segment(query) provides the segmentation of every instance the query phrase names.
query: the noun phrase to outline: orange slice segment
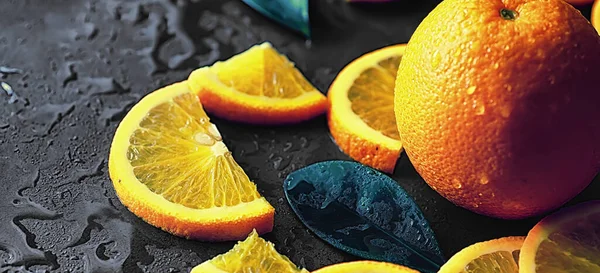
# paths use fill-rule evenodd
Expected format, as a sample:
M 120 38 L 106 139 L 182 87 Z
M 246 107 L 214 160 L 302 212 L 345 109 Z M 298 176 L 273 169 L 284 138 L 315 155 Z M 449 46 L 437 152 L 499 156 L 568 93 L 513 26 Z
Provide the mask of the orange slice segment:
M 465 248 L 457 253 L 442 266 L 438 273 L 475 273 L 484 272 L 507 273 L 519 273 L 518 261 L 520 248 L 521 248 L 526 237 L 506 237 L 498 239 L 477 243 Z
M 330 131 L 338 146 L 347 154 L 354 159 L 364 164 L 388 173 L 393 172 L 397 160 L 402 150 L 402 145 L 398 134 L 394 111 L 394 90 L 396 74 L 405 48 L 405 43 L 380 49 L 362 56 L 349 64 L 340 72 L 329 89 L 328 96 L 330 107 L 328 114 L 328 119 Z
M 337 264 L 325 267 L 312 272 L 314 273 L 419 273 L 418 271 L 402 266 L 394 264 L 384 262 L 372 261 L 356 261 L 352 262 L 349 262 Z
M 258 273 L 262 272 L 285 273 L 308 273 L 308 271 L 297 268 L 287 257 L 282 255 L 277 252 L 272 243 L 266 241 L 258 236 L 257 232 L 252 232 L 244 242 L 238 242 L 231 250 L 199 265 L 193 268 L 191 273 L 237 273 L 254 272 Z
M 325 96 L 309 83 L 292 62 L 275 50 L 269 42 L 255 46 L 225 61 L 216 63 L 210 67 L 199 68 L 191 73 L 188 80 L 191 89 L 198 94 L 207 112 L 226 119 L 246 123 L 267 125 L 295 123 L 310 119 L 324 113 L 327 107 L 327 102 Z
M 190 238 L 210 241 L 237 240 L 246 237 L 254 228 L 260 233 L 271 232 L 273 224 L 274 209 L 258 192 L 255 184 L 251 182 L 240 166 L 235 161 L 224 143 L 216 126 L 210 122 L 196 95 L 191 93 L 186 82 L 180 82 L 158 90 L 148 95 L 135 105 L 121 122 L 114 136 L 109 157 L 109 172 L 116 192 L 122 203 L 136 215 L 151 224 L 173 234 Z
M 600 272 L 600 200 L 584 203 L 563 209 L 545 218 L 536 225 L 528 234 L 522 249 L 520 259 L 521 273 L 548 273 L 558 272 L 565 273 L 591 273 Z

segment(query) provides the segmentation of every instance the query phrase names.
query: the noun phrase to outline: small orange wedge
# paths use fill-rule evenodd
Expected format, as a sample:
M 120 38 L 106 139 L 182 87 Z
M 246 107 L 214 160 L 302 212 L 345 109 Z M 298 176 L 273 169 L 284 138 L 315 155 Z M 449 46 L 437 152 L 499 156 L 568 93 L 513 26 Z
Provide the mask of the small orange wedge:
M 522 247 L 525 237 L 519 236 L 517 237 L 506 237 L 474 244 L 465 248 L 454 255 L 442 266 L 438 273 L 481 273 L 485 272 L 504 273 L 519 273 L 518 261 L 520 248 Z
M 519 262 L 520 266 L 520 273 L 595 273 L 600 272 L 600 200 L 583 203 L 562 209 L 539 222 L 528 234 L 522 249 Z
M 236 162 L 223 142 L 220 134 L 215 125 L 210 122 L 196 95 L 189 91 L 187 82 L 180 82 L 155 91 L 138 102 L 124 118 L 117 129 L 111 146 L 109 158 L 109 173 L 119 199 L 130 211 L 147 222 L 172 234 L 189 238 L 210 241 L 238 240 L 245 238 L 255 228 L 260 234 L 272 231 L 274 216 L 274 209 L 258 192 L 255 186 Z
M 191 89 L 197 93 L 207 112 L 222 118 L 239 122 L 262 125 L 290 124 L 307 120 L 322 114 L 326 111 L 327 105 L 326 97 L 310 84 L 300 72 L 287 58 L 276 51 L 269 42 L 255 46 L 223 62 L 218 62 L 211 66 L 200 68 L 192 72 L 188 80 Z
M 401 44 L 380 49 L 364 55 L 347 65 L 338 75 L 330 87 L 328 94 L 330 105 L 328 113 L 328 121 L 331 134 L 338 146 L 348 155 L 359 162 L 385 172 L 392 173 L 402 149 L 394 114 L 394 89 L 397 70 L 404 52 L 405 44 Z
M 294 265 L 287 257 L 282 255 L 277 252 L 272 243 L 266 241 L 258 236 L 257 232 L 252 232 L 246 240 L 239 242 L 229 251 L 203 263 L 193 268 L 190 273 L 309 273 L 309 272 Z
M 390 263 L 374 261 L 356 261 L 350 262 L 336 264 L 324 267 L 312 272 L 315 273 L 419 273 L 418 271 L 402 266 Z

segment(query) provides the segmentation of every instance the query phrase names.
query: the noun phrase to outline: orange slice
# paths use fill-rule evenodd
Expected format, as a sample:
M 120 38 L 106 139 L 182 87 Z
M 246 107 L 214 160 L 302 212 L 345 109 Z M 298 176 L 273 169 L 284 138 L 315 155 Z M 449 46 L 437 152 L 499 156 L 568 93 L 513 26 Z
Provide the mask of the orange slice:
M 204 67 L 193 71 L 189 77 L 188 81 L 192 90 L 197 92 L 207 112 L 228 120 L 254 124 L 267 125 L 295 123 L 310 119 L 324 113 L 327 107 L 327 102 L 325 96 L 312 86 L 287 58 L 279 53 L 268 43 L 255 46 L 223 62 L 218 62 L 210 67 Z
M 353 262 L 349 262 L 331 265 L 312 272 L 315 273 L 419 273 L 418 271 L 402 266 L 394 264 L 384 262 L 370 261 L 355 261 Z
M 229 251 L 199 265 L 193 268 L 191 273 L 249 273 L 253 272 L 260 273 L 308 273 L 308 271 L 297 268 L 287 257 L 282 255 L 277 252 L 272 243 L 266 241 L 258 236 L 257 232 L 252 232 L 245 241 L 239 242 Z
M 543 219 L 529 232 L 521 251 L 521 256 L 519 261 L 521 273 L 552 273 L 556 272 L 567 273 L 595 273 L 600 272 L 600 200 L 583 203 L 563 209 Z
M 593 5 L 591 15 L 591 22 L 592 24 L 596 29 L 600 34 L 600 0 L 596 0 Z
M 210 122 L 196 95 L 191 93 L 186 82 L 180 82 L 158 90 L 146 96 L 132 108 L 119 125 L 112 142 L 109 159 L 109 171 L 116 193 L 123 204 L 136 215 L 151 224 L 175 235 L 196 239 L 214 241 L 244 239 L 254 228 L 260 233 L 271 232 L 273 224 L 274 209 L 257 191 L 256 187 L 236 162 L 222 140 L 220 134 L 215 125 Z
M 525 237 L 506 237 L 498 239 L 477 243 L 465 248 L 457 253 L 442 266 L 438 273 L 478 273 L 483 272 L 506 273 L 518 273 L 519 269 L 518 265 L 519 251 L 523 244 Z
M 402 149 L 402 145 L 398 134 L 394 111 L 394 90 L 396 73 L 405 49 L 405 43 L 380 49 L 362 56 L 349 64 L 339 73 L 329 89 L 328 96 L 330 107 L 328 114 L 328 119 L 330 131 L 338 146 L 347 154 L 354 159 L 364 164 L 385 172 L 392 173 Z

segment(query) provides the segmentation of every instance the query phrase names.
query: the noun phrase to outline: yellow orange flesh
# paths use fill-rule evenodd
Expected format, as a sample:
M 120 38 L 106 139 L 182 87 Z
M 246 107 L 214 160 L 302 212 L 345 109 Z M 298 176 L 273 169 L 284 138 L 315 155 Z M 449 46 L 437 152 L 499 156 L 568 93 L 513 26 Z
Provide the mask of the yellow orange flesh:
M 394 113 L 393 104 L 395 79 L 399 65 L 401 60 L 401 56 L 390 56 L 378 62 L 375 66 L 368 68 L 362 72 L 354 82 L 348 93 L 348 98 L 351 103 L 352 111 L 356 114 L 370 127 L 388 137 L 399 140 Z
M 207 208 L 229 206 L 252 201 L 260 197 L 255 186 L 236 162 L 222 142 L 221 137 L 215 127 L 210 122 L 196 96 L 187 92 L 155 107 L 148 112 L 130 138 L 130 144 L 127 155 L 133 168 L 135 176 L 152 191 L 163 196 L 167 200 L 192 208 Z

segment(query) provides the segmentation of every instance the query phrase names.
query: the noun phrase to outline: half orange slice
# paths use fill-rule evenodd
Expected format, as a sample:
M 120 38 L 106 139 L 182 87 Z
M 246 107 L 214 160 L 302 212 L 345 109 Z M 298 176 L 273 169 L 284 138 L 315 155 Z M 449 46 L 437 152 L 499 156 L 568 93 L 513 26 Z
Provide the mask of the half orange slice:
M 198 94 L 207 112 L 228 120 L 253 124 L 266 125 L 286 124 L 295 123 L 307 120 L 322 114 L 326 111 L 327 103 L 325 96 L 312 86 L 294 65 L 285 56 L 278 53 L 269 42 L 255 46 L 223 62 L 218 62 L 211 66 L 200 68 L 192 72 L 188 80 L 191 89 Z
M 405 47 L 404 43 L 380 49 L 364 55 L 347 65 L 338 75 L 329 89 L 328 96 L 330 104 L 328 115 L 329 129 L 337 145 L 347 154 L 355 160 L 382 171 L 389 173 L 393 172 L 396 162 L 400 155 L 402 148 L 395 119 L 394 108 L 394 91 L 396 75 Z
M 187 82 L 180 82 L 158 90 L 146 96 L 132 108 L 119 125 L 112 142 L 109 159 L 109 171 L 116 193 L 123 204 L 136 215 L 151 224 L 175 235 L 196 239 L 212 241 L 235 240 L 244 239 L 254 228 L 261 234 L 272 230 L 274 214 L 274 209 L 258 192 L 256 187 L 236 162 L 225 145 L 216 126 L 210 122 L 196 95 L 189 91 Z

